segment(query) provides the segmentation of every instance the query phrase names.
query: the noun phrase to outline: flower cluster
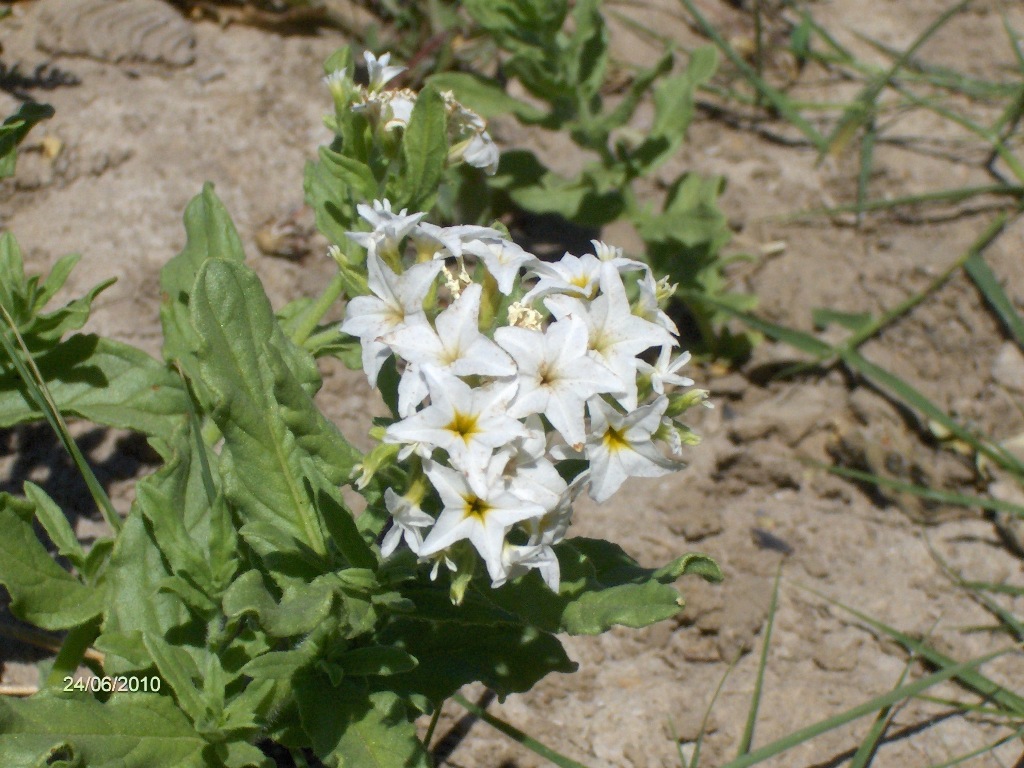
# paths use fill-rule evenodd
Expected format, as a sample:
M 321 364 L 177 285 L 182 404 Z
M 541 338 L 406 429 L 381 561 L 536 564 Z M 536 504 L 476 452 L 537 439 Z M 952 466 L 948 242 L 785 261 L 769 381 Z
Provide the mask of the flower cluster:
M 628 477 L 658 477 L 681 467 L 681 445 L 696 438 L 674 418 L 690 406 L 707 400 L 704 390 L 671 391 L 694 383 L 679 373 L 690 354 L 675 354 L 677 329 L 660 307 L 673 288 L 655 280 L 647 266 L 596 240 L 594 253 L 544 263 L 496 229 L 476 226 L 439 227 L 423 221 L 423 213 L 394 212 L 387 200 L 357 207 L 371 231 L 348 233 L 367 250 L 368 294 L 350 299 L 341 332 L 360 338 L 364 371 L 374 385 L 384 364 L 394 355 L 399 377 L 396 420 L 384 429 L 382 450 L 411 466 L 409 486 L 402 494 L 388 488 L 384 498 L 393 523 L 382 542 L 382 554 L 389 557 L 403 541 L 421 559 L 456 570 L 479 555 L 495 587 L 534 568 L 554 591 L 559 587 L 559 565 L 553 548 L 566 534 L 575 498 L 586 489 L 597 502 L 607 500 Z M 374 468 L 369 458 L 362 468 L 365 481 Z
M 406 128 L 411 117 L 418 95 L 416 91 L 406 88 L 385 89 L 385 85 L 405 71 L 406 67 L 390 65 L 390 54 L 386 53 L 378 58 L 366 50 L 364 57 L 368 73 L 368 85 L 364 86 L 355 83 L 345 68 L 333 72 L 324 79 L 334 98 L 337 106 L 364 115 L 372 126 L 387 132 Z M 499 151 L 486 130 L 486 123 L 480 115 L 459 103 L 450 92 L 442 92 L 446 109 L 448 138 L 450 149 L 449 158 L 452 162 L 463 161 L 492 175 L 497 170 Z

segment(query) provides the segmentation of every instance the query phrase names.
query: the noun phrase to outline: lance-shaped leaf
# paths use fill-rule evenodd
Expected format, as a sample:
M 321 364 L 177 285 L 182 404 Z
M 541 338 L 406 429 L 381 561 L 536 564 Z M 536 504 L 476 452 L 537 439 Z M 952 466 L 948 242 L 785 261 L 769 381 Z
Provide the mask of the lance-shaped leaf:
M 241 241 L 227 211 L 215 193 L 211 183 L 206 183 L 202 192 L 191 200 L 186 209 L 184 219 L 187 240 L 184 249 L 167 263 L 161 271 L 160 282 L 163 298 L 160 312 L 164 335 L 163 355 L 167 361 L 178 360 L 187 370 L 191 370 L 192 355 L 197 345 L 189 314 L 190 294 L 201 266 L 210 258 L 220 258 L 241 262 L 245 259 Z
M 304 482 L 303 459 L 309 456 L 331 482 L 339 483 L 349 478 L 357 454 L 316 407 L 295 370 L 298 365 L 315 367 L 313 360 L 284 337 L 256 275 L 240 264 L 214 259 L 202 266 L 192 295 L 191 318 L 201 345 L 198 353 L 199 373 L 209 393 L 212 416 L 225 438 L 221 465 L 227 499 L 237 507 L 244 524 L 258 524 L 261 539 L 273 534 L 274 541 L 283 551 L 308 550 L 323 556 L 326 550 L 322 521 Z
M 439 93 L 430 86 L 420 92 L 406 128 L 403 141 L 403 152 L 405 160 L 405 173 L 398 207 L 407 207 L 413 211 L 426 211 L 432 207 L 447 159 L 446 114 L 444 102 Z
M 83 418 L 96 423 L 135 430 L 150 436 L 168 437 L 181 422 L 185 406 L 184 393 L 179 379 L 158 362 L 142 351 L 128 345 L 91 335 L 74 335 L 34 359 L 58 408 L 62 413 Z M 0 428 L 43 417 L 33 401 L 27 394 L 16 371 L 9 370 L 0 374 Z
M 36 536 L 31 521 L 36 504 L 16 499 L 8 494 L 0 494 L 0 573 L 0 582 L 6 586 L 11 596 L 11 610 L 16 616 L 41 628 L 50 630 L 74 628 L 100 615 L 104 607 L 104 595 L 102 589 L 85 586 L 56 563 Z
M 571 634 L 598 634 L 618 625 L 640 628 L 671 617 L 681 612 L 684 603 L 681 595 L 671 584 L 682 575 L 696 575 L 713 582 L 720 581 L 723 576 L 714 561 L 704 555 L 688 554 L 659 569 L 647 569 L 640 566 L 617 545 L 605 541 L 577 537 L 556 546 L 561 570 L 561 585 L 559 594 L 553 593 L 534 572 L 489 594 L 488 599 L 533 625 L 551 632 L 567 632 Z
M 0 750 L 6 766 L 37 766 L 52 765 L 87 766 L 91 768 L 203 768 L 211 763 L 203 756 L 208 744 L 195 730 L 169 697 L 140 693 L 115 694 L 104 705 L 90 698 L 68 698 L 60 696 L 36 696 L 25 700 L 0 699 Z

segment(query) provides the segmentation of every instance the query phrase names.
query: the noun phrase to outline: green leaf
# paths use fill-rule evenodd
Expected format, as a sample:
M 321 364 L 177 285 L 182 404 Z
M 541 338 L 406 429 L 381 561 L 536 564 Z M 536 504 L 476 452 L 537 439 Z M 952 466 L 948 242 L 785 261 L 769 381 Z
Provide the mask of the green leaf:
M 0 494 L 0 530 L 4 531 L 0 539 L 0 582 L 6 586 L 11 596 L 11 610 L 18 617 L 41 628 L 50 630 L 71 628 L 88 622 L 103 612 L 105 595 L 101 589 L 87 587 L 57 565 L 36 536 L 31 523 L 34 504 L 16 499 L 8 494 Z
M 526 691 L 551 671 L 572 672 L 577 667 L 566 655 L 559 641 L 549 633 L 524 624 L 517 616 L 491 603 L 472 590 L 466 593 L 463 603 L 458 606 L 452 604 L 447 594 L 433 586 L 425 586 L 403 592 L 415 605 L 415 610 L 406 615 L 393 616 L 376 636 L 377 641 L 404 650 L 418 661 L 416 668 L 388 680 L 391 690 L 424 696 L 437 704 L 466 684 L 479 680 L 501 695 Z
M 60 764 L 87 766 L 91 768 L 203 768 L 210 764 L 203 756 L 208 742 L 198 735 L 170 698 L 144 693 L 115 694 L 105 705 L 90 699 L 39 695 L 28 699 L 19 700 L 3 697 L 0 701 L 0 753 L 9 768 L 34 768 L 41 765 L 52 765 L 47 756 L 59 755 L 67 761 Z
M 497 82 L 476 73 L 464 72 L 443 72 L 431 76 L 425 81 L 439 92 L 451 91 L 459 102 L 486 118 L 491 118 L 507 114 L 513 114 L 521 121 L 528 124 L 543 122 L 547 117 L 546 113 L 529 104 L 509 95 Z
M 603 84 L 608 61 L 608 31 L 599 9 L 601 0 L 580 0 L 576 4 L 572 14 L 573 20 L 573 31 L 565 57 L 568 63 L 568 77 L 577 89 L 578 99 L 587 100 L 598 95 Z
M 697 575 L 709 581 L 721 581 L 722 575 L 715 562 L 703 555 L 688 554 L 659 569 L 643 569 L 617 545 L 604 541 L 578 537 L 564 542 L 556 547 L 561 569 L 561 588 L 556 596 L 535 573 L 492 592 L 489 597 L 497 605 L 542 629 L 573 634 L 600 634 L 615 625 L 642 627 L 677 615 L 684 605 L 681 595 L 671 584 L 680 576 Z
M 262 576 L 258 571 L 252 570 L 244 573 L 232 584 L 223 597 L 223 612 L 229 618 L 237 618 L 248 613 L 256 614 L 262 628 L 272 637 L 287 638 L 308 634 L 328 619 L 335 604 L 338 584 L 332 573 L 322 576 L 309 583 L 295 583 L 286 588 L 279 604 L 264 585 Z
M 137 348 L 93 335 L 75 335 L 36 357 L 36 362 L 61 413 L 83 418 L 95 423 L 135 430 L 151 436 L 168 437 L 181 422 L 185 406 L 184 393 L 179 379 L 158 362 Z M 0 373 L 0 428 L 41 418 L 41 414 L 32 399 L 24 393 L 16 371 Z
M 717 68 L 717 56 L 714 47 L 703 47 L 692 52 L 688 69 L 678 75 L 659 80 L 654 90 L 655 118 L 646 139 L 632 154 L 645 173 L 652 171 L 674 154 L 682 144 L 694 113 L 694 91 L 711 78 Z
M 410 655 L 402 649 L 391 646 L 368 646 L 346 652 L 337 658 L 337 664 L 342 667 L 346 675 L 353 676 L 386 676 L 404 673 L 412 670 L 418 665 L 417 659 Z
M 328 480 L 339 484 L 349 478 L 358 453 L 343 439 L 336 427 L 317 410 L 310 396 L 311 378 L 319 380 L 314 360 L 284 337 L 256 275 L 240 264 L 216 259 L 204 264 L 197 279 L 191 306 L 192 318 L 201 346 L 197 356 L 200 374 L 211 399 L 208 410 L 224 436 L 222 467 L 226 497 L 239 510 L 245 536 L 249 523 L 261 524 L 261 538 L 269 534 L 281 550 L 307 549 L 321 556 L 327 554 L 322 522 L 304 483 L 303 458 L 310 457 Z
M 86 556 L 64 513 L 54 501 L 47 495 L 43 489 L 33 483 L 26 481 L 23 486 L 26 497 L 35 505 L 35 515 L 60 554 L 65 557 L 81 572 L 85 571 Z
M 149 656 L 153 659 L 160 677 L 173 690 L 179 706 L 194 723 L 198 723 L 205 719 L 210 707 L 194 683 L 200 676 L 199 670 L 192 658 L 184 649 L 174 646 L 153 633 L 143 632 L 143 641 Z
M 401 207 L 407 207 L 413 211 L 428 211 L 433 205 L 446 163 L 448 150 L 446 109 L 442 97 L 434 88 L 427 87 L 420 91 L 406 128 L 402 147 L 405 164 L 401 202 Z
M 17 113 L 7 118 L 0 127 L 0 178 L 5 178 L 14 174 L 16 166 L 17 147 L 24 139 L 32 128 L 38 123 L 53 116 L 54 110 L 51 106 L 30 101 L 22 103 Z
M 395 694 L 386 691 L 366 692 L 345 680 L 336 688 L 324 673 L 304 675 L 296 681 L 295 690 L 303 727 L 310 738 L 315 752 L 327 765 L 342 768 L 428 768 L 430 763 L 402 702 Z
M 344 503 L 335 485 L 329 483 L 311 460 L 304 459 L 303 464 L 309 495 L 313 498 L 333 542 L 349 565 L 365 569 L 376 569 L 379 560 L 361 534 L 352 513 Z
M 199 270 L 208 259 L 217 258 L 241 262 L 245 260 L 241 241 L 227 211 L 215 193 L 213 183 L 206 183 L 201 193 L 189 202 L 184 215 L 184 222 L 187 240 L 184 249 L 165 264 L 160 275 L 160 283 L 163 294 L 160 313 L 164 336 L 163 356 L 167 361 L 180 360 L 189 371 L 196 344 L 195 333 L 189 321 L 189 308 L 193 286 Z
M 102 632 L 95 645 L 106 652 L 105 671 L 109 674 L 140 672 L 150 667 L 152 660 L 142 640 L 142 632 L 163 636 L 173 630 L 178 641 L 191 643 L 198 647 L 205 645 L 206 627 L 195 623 L 190 610 L 178 595 L 161 589 L 162 583 L 171 576 L 162 553 L 137 506 L 134 506 L 116 540 L 105 579 L 109 592 L 109 601 Z M 139 483 L 157 482 L 150 477 Z

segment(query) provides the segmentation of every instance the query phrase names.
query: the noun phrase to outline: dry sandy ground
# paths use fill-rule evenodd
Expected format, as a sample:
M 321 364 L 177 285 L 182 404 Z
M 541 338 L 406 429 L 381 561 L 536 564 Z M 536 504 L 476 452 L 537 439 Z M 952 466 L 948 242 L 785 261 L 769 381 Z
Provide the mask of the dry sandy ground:
M 755 743 L 760 745 L 895 687 L 907 661 L 904 653 L 830 602 L 838 600 L 966 659 L 1006 642 L 965 628 L 990 623 L 989 615 L 949 583 L 931 549 L 971 579 L 1024 585 L 1020 559 L 1006 549 L 990 524 L 973 512 L 924 507 L 913 498 L 882 496 L 823 473 L 805 462 L 842 460 L 894 476 L 960 489 L 981 482 L 970 462 L 935 444 L 914 417 L 837 368 L 775 383 L 766 375 L 793 353 L 766 342 L 740 370 L 695 367 L 694 378 L 712 391 L 716 409 L 701 413 L 698 427 L 705 437 L 686 471 L 659 481 L 634 481 L 605 507 L 581 506 L 577 531 L 614 539 L 647 565 L 696 549 L 716 557 L 726 574 L 724 585 L 682 584 L 690 602 L 680 621 L 566 641 L 580 672 L 554 678 L 491 709 L 523 730 L 589 766 L 678 766 L 677 745 L 690 749 L 715 686 L 738 657 L 708 724 L 705 765 L 717 765 L 734 753 L 746 716 L 775 575 L 781 564 L 781 589 Z M 41 14 L 60 0 L 16 4 L 14 17 L 0 23 L 3 63 L 29 73 L 42 64 L 73 76 L 77 84 L 28 93 L 57 107 L 57 115 L 32 135 L 15 180 L 0 186 L 0 220 L 22 243 L 30 268 L 40 272 L 68 251 L 84 254 L 68 291 L 78 294 L 103 277 L 119 279 L 98 301 L 89 329 L 159 353 L 158 270 L 183 244 L 182 209 L 206 180 L 214 181 L 275 304 L 316 291 L 331 269 L 315 236 L 310 254 L 297 259 L 271 258 L 257 248 L 258 233 L 302 208 L 302 166 L 329 137 L 320 120 L 329 102 L 319 79 L 322 60 L 345 40 L 336 30 L 289 36 L 243 25 L 192 24 L 194 60 L 189 64 L 121 63 L 52 54 L 36 46 Z M 857 228 L 841 217 L 794 224 L 779 215 L 851 199 L 856 170 L 855 152 L 817 164 L 814 152 L 761 134 L 793 135 L 779 124 L 735 125 L 704 111 L 665 179 L 685 168 L 729 179 L 722 204 L 736 232 L 732 250 L 764 255 L 737 266 L 734 284 L 760 296 L 760 312 L 776 321 L 810 329 L 812 307 L 879 312 L 925 286 L 978 236 L 992 215 L 983 211 L 928 220 L 876 215 Z M 943 407 L 1000 440 L 1023 433 L 1024 362 L 964 276 L 956 276 L 934 296 L 863 349 L 868 358 L 910 380 Z M 916 113 L 892 116 L 885 135 L 929 140 L 879 143 L 872 196 L 988 182 L 975 149 L 952 141 L 937 120 Z M 944 717 L 941 704 L 912 704 L 899 712 L 876 766 L 923 766 L 939 763 L 1004 733 L 980 718 Z M 811 3 L 818 20 L 871 61 L 881 60 L 853 35 L 855 29 L 902 48 L 945 7 L 935 0 L 836 2 Z M 922 51 L 923 57 L 987 77 L 1008 76 L 1012 60 L 995 2 L 976 2 Z M 3 433 L 4 488 L 18 488 L 26 477 L 43 483 L 74 514 L 83 536 L 97 525 L 75 503 L 75 489 L 59 450 L 40 428 Z M 359 374 L 331 365 L 320 402 L 356 444 L 367 448 L 368 415 L 380 408 Z M 83 430 L 83 438 L 123 510 L 131 503 L 133 477 L 145 469 L 146 452 L 123 436 Z M 478 722 L 460 739 L 450 738 L 446 765 L 528 767 L 547 763 Z M 870 726 L 862 720 L 775 758 L 774 766 L 840 765 Z M 1019 307 L 1024 305 L 1024 223 L 1014 221 L 985 255 Z M 645 7 L 643 18 L 688 46 L 699 42 L 668 0 Z M 750 16 L 719 0 L 701 0 L 700 7 L 732 36 L 750 35 Z M 816 98 L 849 98 L 852 88 L 808 71 L 799 86 Z M 641 62 L 652 47 L 633 32 L 619 28 L 614 39 L 621 57 Z M 986 666 L 986 672 L 1020 690 L 1024 677 L 1019 655 Z M 1014 765 L 1023 749 L 1019 740 L 967 765 Z M 4 680 L 18 680 L 33 672 L 8 648 Z M 464 713 L 450 704 L 437 733 L 453 730 Z M 527 139 L 500 125 L 497 134 L 506 147 Z M 615 227 L 605 237 L 631 247 L 631 233 Z M 1006 3 L 1014 27 L 1024 29 L 1020 5 Z M 16 107 L 15 97 L 0 93 L 4 115 Z M 59 141 L 59 153 L 44 152 L 49 137 Z M 1003 603 L 1024 615 L 1024 600 Z

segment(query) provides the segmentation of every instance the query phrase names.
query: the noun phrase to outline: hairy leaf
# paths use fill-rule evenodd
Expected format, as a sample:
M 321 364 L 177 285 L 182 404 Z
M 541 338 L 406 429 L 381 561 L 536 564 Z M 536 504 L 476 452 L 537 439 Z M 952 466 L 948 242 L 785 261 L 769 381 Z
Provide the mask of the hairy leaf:
M 427 768 L 430 764 L 400 698 L 394 694 L 386 691 L 367 692 L 346 681 L 335 687 L 324 673 L 302 675 L 296 682 L 295 688 L 303 726 L 310 738 L 317 754 L 328 766 L 343 768 L 358 766 L 362 768 Z
M 426 211 L 432 207 L 447 160 L 446 111 L 443 99 L 434 88 L 426 87 L 419 94 L 404 135 L 403 150 L 405 169 L 401 198 L 401 207 L 407 207 L 414 211 Z
M 203 757 L 207 742 L 196 733 L 189 722 L 169 697 L 140 693 L 114 694 L 105 705 L 89 698 L 68 698 L 61 696 L 37 696 L 22 700 L 0 698 L 0 752 L 4 757 L 4 765 L 16 768 L 54 764 L 49 758 L 58 757 L 64 760 L 60 765 L 77 765 L 92 768 L 203 768 L 210 763 Z
M 683 556 L 661 569 L 643 569 L 617 545 L 604 541 L 577 537 L 555 546 L 561 568 L 561 589 L 556 596 L 534 573 L 490 593 L 490 600 L 533 625 L 552 632 L 567 632 L 571 634 L 598 634 L 618 625 L 641 627 L 669 618 L 679 613 L 683 605 L 682 597 L 672 584 L 681 575 L 698 575 L 710 581 L 719 581 L 723 577 L 717 565 L 706 556 L 693 554 Z
M 318 375 L 312 358 L 289 341 L 279 327 L 256 275 L 240 264 L 216 259 L 204 264 L 197 279 L 191 307 L 192 320 L 201 344 L 198 357 L 200 375 L 209 393 L 212 417 L 224 436 L 222 471 L 226 496 L 241 514 L 243 536 L 257 531 L 246 526 L 256 523 L 262 543 L 287 551 L 307 550 L 323 556 L 326 552 L 323 524 L 304 482 L 303 459 L 309 457 L 332 483 L 347 481 L 358 454 L 314 405 L 309 388 Z
M 31 521 L 35 507 L 33 503 L 16 499 L 8 494 L 0 494 L 0 530 L 4 531 L 0 539 L 0 582 L 6 586 L 11 596 L 11 610 L 16 616 L 45 630 L 68 629 L 81 625 L 100 615 L 104 608 L 104 595 L 102 589 L 85 586 L 56 563 L 35 535 Z
M 96 423 L 130 429 L 152 436 L 168 437 L 181 422 L 185 406 L 184 393 L 179 379 L 158 362 L 142 351 L 128 345 L 91 335 L 75 335 L 37 357 L 36 362 L 59 409 L 64 414 L 81 417 Z M 24 392 L 16 371 L 0 373 L 0 428 L 42 417 L 34 403 Z

